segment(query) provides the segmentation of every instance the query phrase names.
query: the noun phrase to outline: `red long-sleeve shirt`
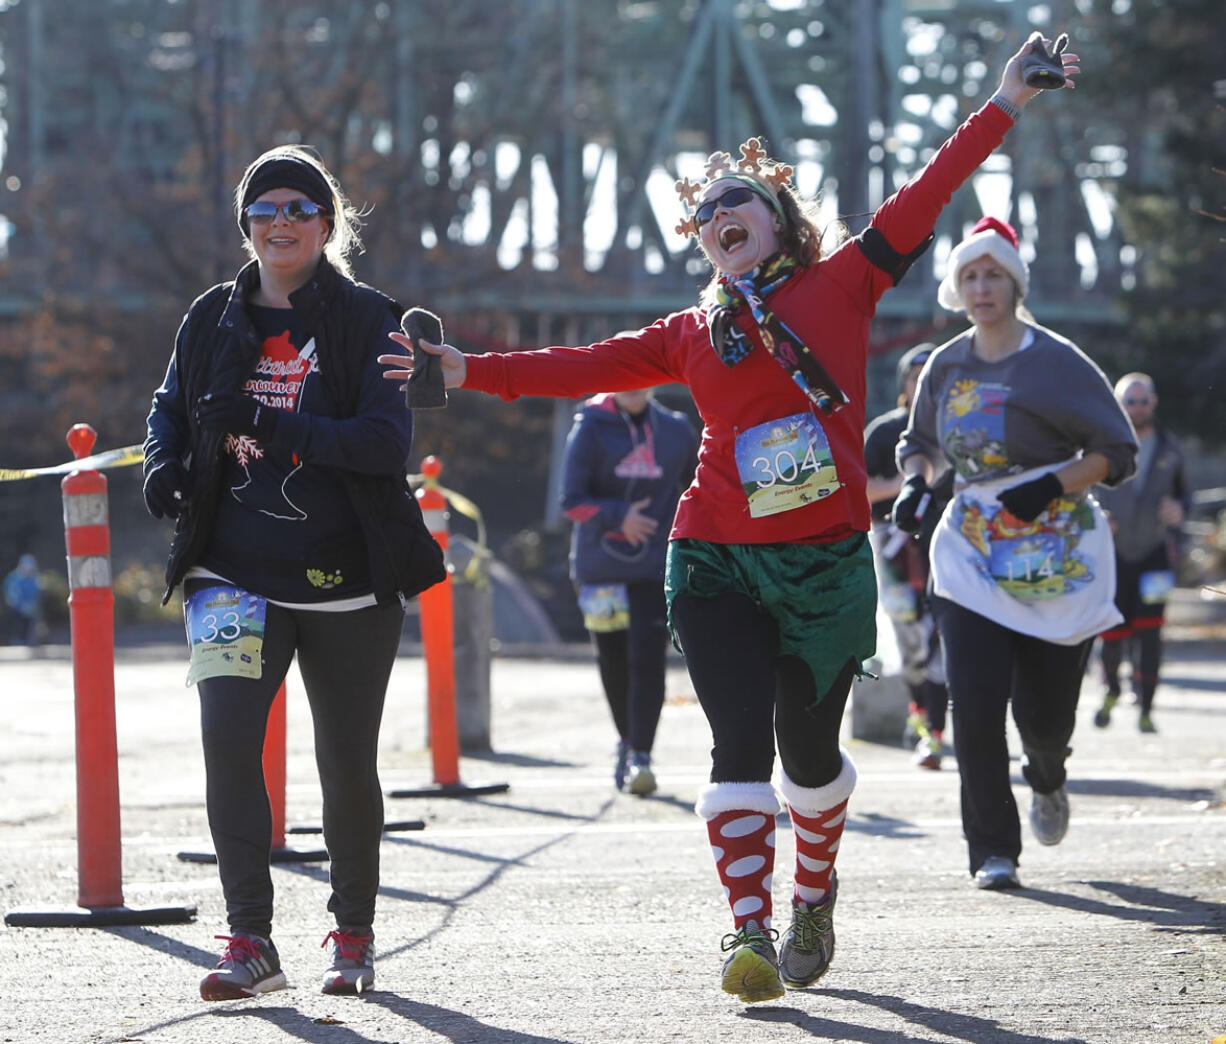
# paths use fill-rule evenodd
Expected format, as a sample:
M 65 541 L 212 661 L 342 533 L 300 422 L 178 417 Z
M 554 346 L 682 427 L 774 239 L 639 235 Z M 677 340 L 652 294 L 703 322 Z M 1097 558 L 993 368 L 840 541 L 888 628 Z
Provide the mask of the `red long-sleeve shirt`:
M 465 386 L 510 400 L 523 395 L 580 396 L 678 382 L 688 385 L 704 425 L 695 478 L 679 503 L 670 537 L 699 539 L 717 543 L 830 542 L 870 528 L 863 449 L 867 342 L 877 301 L 892 284 L 891 276 L 871 264 L 853 240 L 792 278 L 767 299 L 767 306 L 803 340 L 851 401 L 831 416 L 815 414 L 807 397 L 762 345 L 758 329 L 745 309 L 736 316 L 737 325 L 750 338 L 754 349 L 732 368 L 725 365 L 713 350 L 703 312 L 697 306 L 663 317 L 642 330 L 584 347 L 551 347 L 529 351 L 468 356 Z M 759 425 L 804 413 L 817 415 L 837 473 L 838 487 L 808 504 L 753 518 L 744 473 L 737 470 L 736 439 Z M 1000 143 L 1013 121 L 990 102 L 967 119 L 923 169 L 877 209 L 871 223 L 897 252 L 907 255 L 928 235 L 955 190 Z

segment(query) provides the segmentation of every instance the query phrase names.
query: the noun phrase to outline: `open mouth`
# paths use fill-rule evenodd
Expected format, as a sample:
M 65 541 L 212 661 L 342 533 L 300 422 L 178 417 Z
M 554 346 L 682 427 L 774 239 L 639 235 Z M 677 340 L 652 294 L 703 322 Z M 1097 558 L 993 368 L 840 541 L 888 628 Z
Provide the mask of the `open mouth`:
M 748 231 L 743 227 L 736 224 L 729 224 L 720 229 L 718 240 L 720 247 L 725 250 L 729 250 L 748 239 Z

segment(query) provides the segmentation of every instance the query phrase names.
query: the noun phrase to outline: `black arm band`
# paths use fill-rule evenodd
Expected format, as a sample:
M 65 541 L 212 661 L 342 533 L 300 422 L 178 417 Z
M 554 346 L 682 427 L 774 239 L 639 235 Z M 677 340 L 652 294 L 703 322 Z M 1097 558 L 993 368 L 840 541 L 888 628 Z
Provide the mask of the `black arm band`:
M 928 248 L 934 240 L 934 233 L 930 233 L 922 242 L 909 253 L 904 255 L 895 250 L 886 239 L 874 226 L 870 225 L 856 239 L 856 244 L 868 261 L 891 277 L 893 281 L 893 285 L 897 286 L 911 266 Z

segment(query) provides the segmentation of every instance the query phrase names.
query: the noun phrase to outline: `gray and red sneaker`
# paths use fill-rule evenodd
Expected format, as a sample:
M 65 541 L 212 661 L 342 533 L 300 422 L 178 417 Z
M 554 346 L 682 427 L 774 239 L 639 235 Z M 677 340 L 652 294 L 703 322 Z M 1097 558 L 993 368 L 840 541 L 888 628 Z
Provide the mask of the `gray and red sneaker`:
M 278 952 L 272 941 L 258 936 L 237 934 L 233 936 L 214 936 L 225 941 L 227 945 L 216 968 L 201 979 L 200 992 L 204 1000 L 213 1001 L 239 999 L 285 988 L 286 980 L 281 968 Z
M 332 964 L 323 977 L 322 992 L 328 994 L 352 994 L 365 992 L 373 987 L 375 976 L 373 965 L 375 952 L 373 934 L 341 929 L 330 931 L 320 946 L 331 946 Z

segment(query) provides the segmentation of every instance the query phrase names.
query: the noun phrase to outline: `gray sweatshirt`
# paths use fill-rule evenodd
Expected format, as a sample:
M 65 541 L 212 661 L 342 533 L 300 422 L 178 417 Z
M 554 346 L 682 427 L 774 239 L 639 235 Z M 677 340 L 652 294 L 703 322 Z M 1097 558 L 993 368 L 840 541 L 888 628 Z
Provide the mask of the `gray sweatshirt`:
M 995 363 L 982 360 L 971 351 L 972 333 L 967 331 L 935 351 L 922 371 L 907 428 L 900 438 L 896 453 L 900 469 L 907 458 L 920 453 L 929 459 L 938 478 L 951 464 L 964 482 L 986 481 L 1045 465 L 1059 465 L 1083 452 L 1100 452 L 1110 464 L 1105 484 L 1115 486 L 1134 473 L 1137 444 L 1132 426 L 1099 367 L 1071 342 L 1040 326 L 1032 325 L 1021 350 Z
M 1165 542 L 1169 531 L 1158 514 L 1162 497 L 1170 497 L 1181 502 L 1186 512 L 1190 502 L 1188 483 L 1184 471 L 1183 455 L 1178 441 L 1171 434 L 1155 428 L 1139 458 L 1138 472 L 1132 480 L 1114 489 L 1095 488 L 1095 494 L 1114 523 L 1115 548 L 1121 559 L 1131 562 L 1141 562 Z

